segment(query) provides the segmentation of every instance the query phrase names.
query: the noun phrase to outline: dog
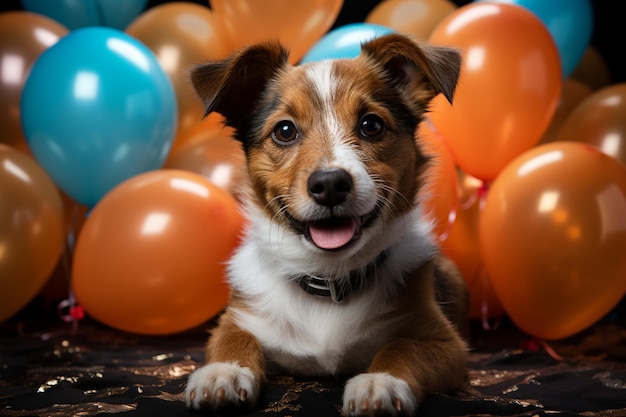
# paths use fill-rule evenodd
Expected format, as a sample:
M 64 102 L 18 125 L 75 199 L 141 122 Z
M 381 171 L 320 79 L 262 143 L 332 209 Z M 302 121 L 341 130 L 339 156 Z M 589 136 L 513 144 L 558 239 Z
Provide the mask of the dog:
M 219 112 L 242 145 L 246 165 L 237 188 L 248 226 L 226 269 L 232 295 L 206 345 L 206 364 L 190 374 L 184 395 L 190 409 L 249 409 L 255 405 L 268 375 L 279 372 L 309 376 L 328 375 L 346 378 L 342 409 L 344 415 L 412 415 L 428 394 L 461 391 L 466 383 L 466 342 L 454 319 L 461 322 L 467 305 L 463 280 L 449 259 L 440 254 L 431 231 L 432 222 L 422 208 L 431 155 L 424 154 L 415 133 L 427 110 L 430 101 L 441 92 L 451 103 L 460 72 L 461 55 L 455 49 L 418 43 L 402 34 L 390 34 L 363 43 L 359 57 L 315 62 L 294 66 L 288 64 L 288 51 L 276 41 L 246 47 L 221 61 L 198 65 L 190 71 L 191 81 L 207 113 Z

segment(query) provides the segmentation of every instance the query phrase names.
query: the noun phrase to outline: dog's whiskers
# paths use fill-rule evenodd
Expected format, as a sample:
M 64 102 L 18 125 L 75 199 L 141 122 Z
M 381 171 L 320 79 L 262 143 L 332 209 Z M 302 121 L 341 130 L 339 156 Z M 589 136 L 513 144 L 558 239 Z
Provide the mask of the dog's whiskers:
M 269 210 L 267 211 L 274 212 L 270 220 L 270 229 L 268 235 L 270 236 L 269 243 L 272 244 L 275 240 L 277 245 L 281 245 L 280 239 L 284 239 L 284 234 L 280 232 L 282 231 L 279 219 L 285 216 L 285 213 L 288 213 L 289 207 L 286 202 L 288 200 L 289 194 L 278 194 L 271 199 L 267 202 L 265 208 Z M 278 205 L 278 210 L 272 210 L 272 206 Z M 276 239 L 271 238 L 271 237 L 276 235 Z M 271 232 L 274 228 L 275 233 Z

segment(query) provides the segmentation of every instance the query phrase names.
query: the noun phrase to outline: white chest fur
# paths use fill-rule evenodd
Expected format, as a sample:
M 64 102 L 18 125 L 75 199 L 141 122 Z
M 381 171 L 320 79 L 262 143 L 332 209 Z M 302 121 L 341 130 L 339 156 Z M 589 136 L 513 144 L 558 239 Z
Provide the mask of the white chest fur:
M 257 229 L 250 231 L 229 265 L 229 276 L 232 287 L 245 297 L 247 310 L 230 308 L 237 324 L 254 335 L 261 343 L 269 365 L 276 365 L 293 373 L 308 374 L 338 374 L 365 370 L 380 347 L 392 337 L 403 317 L 397 317 L 392 321 L 379 319 L 392 307 L 390 301 L 401 285 L 404 273 L 433 255 L 435 248 L 430 237 L 428 224 L 417 224 L 412 228 L 406 228 L 406 223 L 399 221 L 397 225 L 398 233 L 392 233 L 396 227 L 385 227 L 386 236 L 392 235 L 391 241 L 377 240 L 386 248 L 391 247 L 387 258 L 370 279 L 376 281 L 360 292 L 352 294 L 340 305 L 330 299 L 308 295 L 292 278 L 312 268 L 320 268 L 327 261 L 306 257 L 306 242 L 302 242 L 300 237 L 288 234 L 269 238 L 268 232 Z M 274 224 L 273 233 L 281 233 Z
M 373 354 L 388 337 L 392 330 L 388 324 L 376 323 L 376 317 L 384 308 L 384 302 L 377 300 L 374 293 L 370 291 L 352 297 L 338 305 L 328 298 L 320 298 L 306 293 L 296 282 L 285 281 L 274 287 L 272 293 L 260 298 L 255 298 L 250 305 L 252 311 L 233 311 L 238 325 L 255 335 L 262 345 L 269 365 L 274 364 L 291 372 L 303 374 L 334 374 L 365 369 L 371 361 Z

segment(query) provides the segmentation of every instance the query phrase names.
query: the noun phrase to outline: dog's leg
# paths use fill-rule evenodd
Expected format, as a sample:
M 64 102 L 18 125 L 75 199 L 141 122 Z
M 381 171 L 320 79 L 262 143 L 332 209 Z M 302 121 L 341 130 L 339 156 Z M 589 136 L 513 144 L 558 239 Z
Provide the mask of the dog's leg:
M 419 404 L 426 395 L 439 392 L 448 392 L 455 389 L 462 389 L 465 385 L 465 348 L 462 341 L 453 337 L 447 341 L 422 341 L 410 339 L 399 339 L 383 347 L 375 357 L 367 373 L 359 374 L 348 381 L 344 390 L 343 405 L 343 413 L 347 416 L 386 415 L 413 415 Z
M 188 408 L 198 409 L 207 408 L 215 410 L 227 408 L 249 408 L 255 405 L 259 394 L 261 385 L 265 378 L 265 363 L 262 349 L 257 339 L 251 334 L 236 326 L 227 312 L 221 318 L 219 326 L 214 330 L 208 343 L 206 352 L 207 364 L 193 372 L 189 378 L 185 393 Z
M 378 351 L 366 372 L 353 377 L 348 381 L 344 390 L 343 413 L 348 416 L 383 415 L 413 415 L 421 401 L 429 394 L 466 390 L 467 386 L 466 358 L 467 346 L 459 333 L 441 309 L 440 303 L 453 307 L 445 303 L 459 304 L 459 309 L 463 311 L 465 303 L 465 294 L 462 278 L 450 265 L 446 265 L 439 260 L 435 260 L 422 266 L 411 279 L 401 302 L 402 307 L 397 313 L 399 317 L 404 317 L 407 326 L 398 333 L 404 336 L 389 342 Z M 440 284 L 441 299 L 435 300 L 435 279 L 443 280 Z M 414 309 L 415 305 L 420 305 L 421 309 Z

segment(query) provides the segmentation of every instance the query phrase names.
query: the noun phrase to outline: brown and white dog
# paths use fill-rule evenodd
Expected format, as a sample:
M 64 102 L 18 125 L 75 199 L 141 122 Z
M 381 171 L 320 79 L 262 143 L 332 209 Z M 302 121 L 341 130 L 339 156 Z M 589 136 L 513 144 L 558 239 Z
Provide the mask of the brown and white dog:
M 190 374 L 185 394 L 188 407 L 215 409 L 254 406 L 268 373 L 351 376 L 344 389 L 343 410 L 344 415 L 412 414 L 426 395 L 465 388 L 465 342 L 443 311 L 462 318 L 465 306 L 465 294 L 462 280 L 448 261 L 438 254 L 429 219 L 421 205 L 429 156 L 424 154 L 415 133 L 431 99 L 441 92 L 451 101 L 460 71 L 460 55 L 452 49 L 418 44 L 403 35 L 391 34 L 365 43 L 358 58 L 322 61 L 291 67 L 286 50 L 277 43 L 267 43 L 245 48 L 227 59 L 193 68 L 191 79 L 208 112 L 220 112 L 243 145 L 247 165 L 239 192 L 249 224 L 242 242 L 229 264 L 228 277 L 233 295 L 206 347 L 207 364 Z

